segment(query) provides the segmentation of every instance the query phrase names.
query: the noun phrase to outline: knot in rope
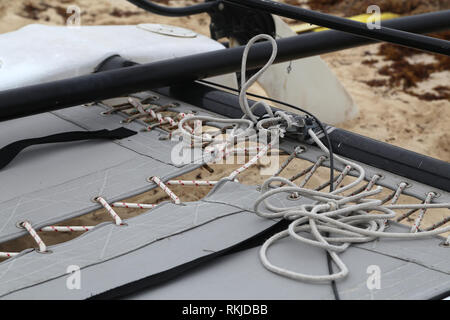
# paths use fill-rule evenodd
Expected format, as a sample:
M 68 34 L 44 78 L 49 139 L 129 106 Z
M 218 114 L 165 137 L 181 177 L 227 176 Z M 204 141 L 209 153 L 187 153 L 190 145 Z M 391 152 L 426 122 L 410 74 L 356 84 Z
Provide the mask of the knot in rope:
M 277 116 L 281 118 L 286 124 L 286 129 L 288 129 L 292 128 L 295 122 L 297 122 L 293 119 L 294 118 L 286 113 L 287 112 L 282 111 L 278 111 L 274 114 Z
M 339 206 L 337 202 L 335 201 L 328 201 L 328 203 L 327 203 L 329 206 L 331 211 L 335 211 L 340 208 L 339 207 Z

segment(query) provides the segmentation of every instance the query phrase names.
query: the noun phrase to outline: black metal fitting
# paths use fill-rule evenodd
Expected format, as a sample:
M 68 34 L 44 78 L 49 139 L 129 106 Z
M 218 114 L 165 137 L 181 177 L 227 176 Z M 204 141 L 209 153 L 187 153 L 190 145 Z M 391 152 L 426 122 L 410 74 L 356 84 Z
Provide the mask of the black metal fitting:
M 217 6 L 212 7 L 208 12 L 211 18 L 210 30 L 211 36 L 214 40 L 218 40 L 222 38 L 227 38 L 236 40 L 241 45 L 246 44 L 250 39 L 259 34 L 269 34 L 275 38 L 275 25 L 271 14 L 260 10 L 256 10 L 229 3 L 220 2 Z

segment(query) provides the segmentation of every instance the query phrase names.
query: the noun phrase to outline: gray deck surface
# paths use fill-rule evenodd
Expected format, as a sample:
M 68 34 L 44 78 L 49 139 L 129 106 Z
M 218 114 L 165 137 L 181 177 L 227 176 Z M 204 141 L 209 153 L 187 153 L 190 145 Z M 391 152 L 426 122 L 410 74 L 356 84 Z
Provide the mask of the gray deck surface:
M 51 247 L 52 255 L 29 252 L 0 264 L 0 297 L 8 299 L 73 299 L 88 298 L 94 295 L 166 270 L 238 243 L 272 225 L 274 221 L 259 218 L 253 212 L 241 210 L 259 194 L 251 188 L 232 182 L 223 181 L 202 201 L 181 206 L 168 203 L 137 217 L 127 220 L 128 226 L 119 228 L 111 223 L 106 223 L 74 240 Z M 339 283 L 340 292 L 345 299 L 423 299 L 433 297 L 450 289 L 450 260 L 447 248 L 438 246 L 443 239 L 431 238 L 411 243 L 395 240 L 383 240 L 350 247 L 342 256 L 351 271 L 349 277 Z M 258 259 L 257 248 L 220 259 L 211 265 L 196 270 L 165 285 L 142 292 L 131 297 L 140 299 L 333 299 L 332 293 L 329 286 L 297 282 L 283 278 L 264 269 Z M 324 251 L 286 239 L 274 245 L 269 252 L 272 260 L 291 269 L 314 274 L 327 272 Z M 367 268 L 371 265 L 378 265 L 382 271 L 383 288 L 372 292 L 366 287 Z M 82 290 L 67 290 L 66 283 L 68 277 L 66 270 L 71 264 L 81 267 Z M 389 230 L 407 232 L 406 227 L 394 225 Z M 236 190 L 231 198 L 229 190 Z
M 254 201 L 260 194 L 255 188 L 224 180 L 204 200 L 180 205 L 168 203 L 139 216 L 126 221 L 127 227 L 119 227 L 107 222 L 71 241 L 50 247 L 52 254 L 41 254 L 28 249 L 18 256 L 0 263 L 0 297 L 6 299 L 83 299 L 172 268 L 238 243 L 264 230 L 277 222 L 258 217 L 252 211 Z M 170 153 L 175 143 L 158 139 L 164 134 L 159 130 L 136 135 L 120 141 L 94 141 L 36 146 L 26 149 L 8 166 L 0 172 L 0 242 L 27 234 L 16 226 L 17 221 L 30 220 L 36 229 L 100 208 L 91 198 L 101 195 L 109 201 L 116 201 L 148 190 L 154 187 L 146 178 L 156 175 L 166 179 L 173 178 L 192 170 L 199 165 L 176 166 L 170 163 Z M 438 246 L 442 239 L 437 237 L 415 241 L 383 240 L 350 247 L 342 256 L 351 274 L 337 285 L 344 299 L 425 299 L 450 290 L 450 249 Z M 256 248 L 219 259 L 210 265 L 199 268 L 164 285 L 141 292 L 130 298 L 140 299 L 333 299 L 330 286 L 301 283 L 283 278 L 268 271 L 261 266 Z M 0 127 L 0 146 L 22 139 L 43 136 L 66 131 L 83 130 L 114 129 L 121 126 L 122 115 L 101 116 L 101 106 L 78 107 L 5 122 Z M 274 245 L 269 252 L 270 257 L 284 266 L 303 272 L 320 274 L 327 273 L 324 251 L 286 239 Z M 382 271 L 382 289 L 371 292 L 366 285 L 368 265 L 378 265 Z M 68 290 L 66 286 L 68 265 L 81 266 L 82 285 L 80 290 Z M 143 127 L 142 123 L 135 122 L 125 127 L 138 131 Z M 399 178 L 392 175 L 384 181 L 394 185 Z M 280 205 L 288 201 L 286 196 L 279 195 Z M 311 152 L 310 159 L 318 159 L 313 147 Z M 392 226 L 389 231 L 404 228 L 399 226 Z M 442 194 L 440 200 L 448 198 L 448 194 Z M 182 110 L 196 107 L 183 105 Z
M 259 261 L 259 247 L 232 255 L 220 258 L 209 265 L 201 267 L 190 273 L 175 279 L 166 284 L 131 295 L 127 299 L 222 299 L 265 300 L 280 299 L 287 300 L 310 299 L 334 299 L 330 284 L 313 284 L 294 281 L 277 275 L 266 270 Z M 434 297 L 450 289 L 450 262 L 448 258 L 441 265 L 446 271 L 435 269 L 429 265 L 418 264 L 415 260 L 415 256 L 420 250 L 403 255 L 402 260 L 390 255 L 395 251 L 400 251 L 404 246 L 401 242 L 389 245 L 395 250 L 382 253 L 378 250 L 369 250 L 361 246 L 354 246 L 340 256 L 351 271 L 345 280 L 336 282 L 342 299 L 425 299 Z M 270 247 L 269 256 L 274 263 L 299 272 L 313 274 L 328 274 L 325 252 L 286 238 Z M 368 277 L 367 268 L 372 265 L 379 266 L 381 271 L 381 289 L 369 290 L 366 284 Z M 447 249 L 438 247 L 438 241 L 428 241 L 428 249 L 431 255 L 445 255 Z M 386 242 L 379 241 L 378 248 Z M 402 232 L 408 232 L 403 228 Z
M 0 171 L 0 241 L 5 241 L 27 233 L 22 229 L 17 228 L 16 223 L 28 220 L 32 222 L 34 227 L 38 228 L 100 208 L 92 199 L 98 196 L 105 197 L 110 202 L 151 189 L 155 185 L 146 180 L 150 177 L 156 175 L 162 178 L 174 178 L 199 166 L 197 165 L 175 166 L 170 163 L 171 142 L 158 140 L 162 134 L 158 129 L 118 141 L 88 141 L 42 145 L 29 147 L 19 154 L 13 162 Z M 77 113 L 88 123 L 98 120 L 97 124 L 88 127 L 81 121 L 67 121 L 54 114 L 48 113 L 5 122 L 0 127 L 0 145 L 3 146 L 18 140 L 43 136 L 68 131 L 114 129 L 121 126 L 120 121 L 123 117 L 116 115 L 106 117 L 99 114 L 105 109 L 98 107 L 75 107 L 63 111 L 64 114 Z M 133 123 L 126 127 L 138 131 L 144 126 Z

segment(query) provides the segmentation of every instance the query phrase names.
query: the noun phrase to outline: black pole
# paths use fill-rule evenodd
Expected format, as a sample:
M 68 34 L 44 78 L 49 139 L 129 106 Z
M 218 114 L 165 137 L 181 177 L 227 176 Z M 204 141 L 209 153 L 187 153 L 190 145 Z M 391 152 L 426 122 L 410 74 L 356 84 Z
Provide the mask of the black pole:
M 379 29 L 369 29 L 366 24 L 356 21 L 314 11 L 301 8 L 295 6 L 269 0 L 224 0 L 224 2 L 234 6 L 238 5 L 244 7 L 264 11 L 273 14 L 318 25 L 332 29 L 349 33 L 385 42 L 389 42 L 430 52 L 450 55 L 450 41 L 443 40 L 425 36 L 381 26 Z
M 0 93 L 0 121 L 61 109 L 98 100 L 106 99 L 179 83 L 184 83 L 215 76 L 239 71 L 244 47 L 238 47 L 199 54 L 115 70 L 19 88 L 7 90 Z M 376 42 L 372 40 L 337 31 L 324 31 L 324 32 L 301 35 L 278 40 L 279 49 L 276 61 L 278 63 L 345 49 Z M 401 29 L 413 32 L 422 32 L 426 33 L 450 29 L 450 10 L 445 11 L 395 19 L 385 22 L 389 27 Z M 248 69 L 255 69 L 265 64 L 271 53 L 271 44 L 263 42 L 256 44 L 249 53 Z
M 210 1 L 198 4 L 185 7 L 170 7 L 159 5 L 147 0 L 126 0 L 147 11 L 157 14 L 161 15 L 174 17 L 178 17 L 197 14 L 207 12 L 213 8 L 213 7 L 218 5 L 219 1 Z

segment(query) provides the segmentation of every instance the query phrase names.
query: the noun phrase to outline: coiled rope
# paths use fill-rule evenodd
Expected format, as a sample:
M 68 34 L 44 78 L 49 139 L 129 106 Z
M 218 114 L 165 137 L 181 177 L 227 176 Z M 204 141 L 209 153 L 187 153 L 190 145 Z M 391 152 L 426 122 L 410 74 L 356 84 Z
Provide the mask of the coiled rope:
M 379 187 L 371 191 L 366 190 L 354 195 L 342 196 L 341 193 L 354 187 L 362 181 L 365 175 L 364 169 L 356 163 L 334 155 L 334 159 L 357 170 L 359 174 L 356 180 L 351 183 L 332 192 L 322 192 L 299 187 L 289 180 L 281 177 L 272 177 L 265 181 L 261 189 L 262 194 L 255 203 L 254 210 L 258 216 L 269 219 L 278 218 L 284 218 L 292 221 L 288 229 L 276 234 L 267 240 L 260 249 L 260 258 L 262 263 L 268 270 L 288 278 L 305 282 L 320 283 L 326 283 L 345 278 L 350 272 L 338 254 L 344 252 L 353 243 L 366 243 L 380 238 L 415 239 L 420 239 L 448 232 L 450 231 L 450 226 L 430 231 L 407 233 L 400 233 L 386 232 L 386 220 L 394 218 L 396 214 L 393 209 L 413 209 L 450 208 L 450 203 L 431 204 L 427 202 L 420 204 L 396 204 L 384 205 L 382 200 L 367 198 L 380 193 L 383 188 Z M 332 259 L 341 271 L 326 275 L 313 275 L 296 272 L 273 264 L 267 257 L 268 248 L 277 241 L 286 237 L 328 251 Z M 314 201 L 313 203 L 290 207 L 280 207 L 270 203 L 269 198 L 276 194 L 294 192 L 306 198 Z M 313 131 L 309 129 L 309 134 L 325 154 L 329 155 L 328 150 Z M 273 189 L 270 184 L 275 181 L 281 182 L 286 186 Z M 260 208 L 262 203 L 268 211 L 264 211 Z M 372 211 L 380 213 L 373 215 Z M 305 233 L 309 234 L 311 238 L 307 237 Z

